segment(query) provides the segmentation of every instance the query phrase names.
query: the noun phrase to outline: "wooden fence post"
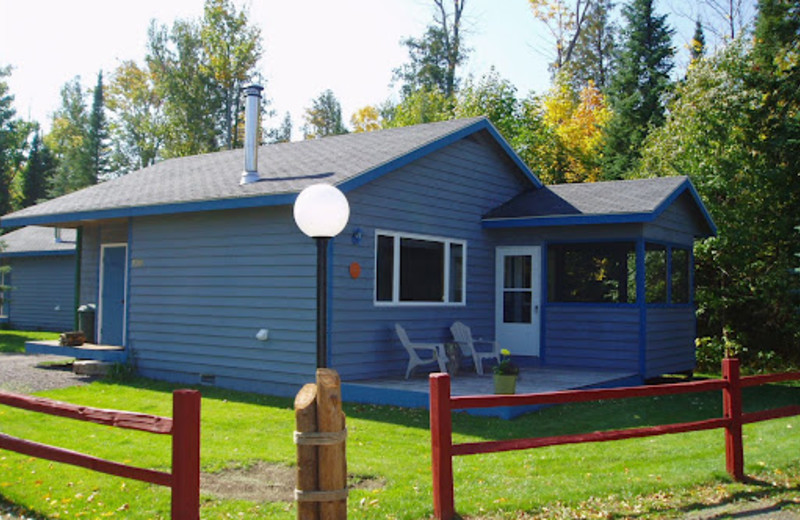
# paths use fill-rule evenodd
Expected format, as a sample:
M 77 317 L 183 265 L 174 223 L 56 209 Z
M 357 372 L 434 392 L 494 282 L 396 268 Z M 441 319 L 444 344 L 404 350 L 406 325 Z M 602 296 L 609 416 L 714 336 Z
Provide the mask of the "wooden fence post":
M 318 449 L 316 445 L 297 443 L 297 490 L 301 492 L 314 492 L 318 490 Z M 296 431 L 301 434 L 317 432 L 317 408 L 316 404 L 317 387 L 314 383 L 305 384 L 296 396 L 294 404 L 296 423 Z M 297 520 L 319 520 L 319 504 L 315 502 L 297 500 Z
M 344 438 L 340 442 L 320 445 L 318 449 L 319 469 L 319 489 L 323 492 L 339 492 L 343 494 L 343 498 L 334 500 L 325 500 L 320 503 L 320 520 L 344 520 L 347 516 L 347 501 L 346 497 L 347 485 L 346 444 Z M 342 408 L 340 377 L 334 369 L 321 368 L 316 371 L 317 387 L 317 421 L 319 433 L 328 432 L 338 434 L 343 434 L 345 427 L 345 418 Z
M 740 360 L 733 358 L 725 358 L 722 362 L 722 371 L 723 379 L 729 383 L 723 390 L 723 409 L 724 417 L 729 420 L 728 424 L 725 428 L 726 465 L 727 472 L 735 481 L 740 482 L 744 480 L 744 472 L 743 467 L 744 463 L 742 427 L 742 393 L 740 379 Z
M 454 516 L 454 493 L 452 459 L 452 418 L 450 404 L 450 375 L 443 373 L 430 374 L 430 419 L 432 454 L 433 495 L 434 503 L 434 515 L 439 520 L 451 520 Z
M 183 390 L 173 391 L 172 471 L 172 495 L 171 516 L 172 520 L 199 520 L 200 466 L 200 420 L 201 394 L 197 390 Z

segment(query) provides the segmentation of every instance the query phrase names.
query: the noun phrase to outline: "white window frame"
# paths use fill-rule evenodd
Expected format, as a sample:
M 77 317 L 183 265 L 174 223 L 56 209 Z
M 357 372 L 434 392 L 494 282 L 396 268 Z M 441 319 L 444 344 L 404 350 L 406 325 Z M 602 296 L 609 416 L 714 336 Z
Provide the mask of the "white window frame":
M 467 241 L 446 237 L 376 229 L 374 239 L 374 266 L 373 301 L 375 306 L 396 307 L 441 307 L 445 306 L 458 307 L 466 306 L 467 298 L 466 286 L 467 272 Z M 444 255 L 443 262 L 444 276 L 443 295 L 446 300 L 439 302 L 411 301 L 400 301 L 400 249 L 401 239 L 421 240 L 442 243 L 444 247 Z M 393 237 L 393 245 L 392 301 L 381 301 L 377 300 L 378 282 L 378 236 Z M 456 302 L 449 301 L 450 293 L 450 272 L 451 260 L 450 253 L 452 245 L 460 245 L 462 249 L 462 266 L 461 287 L 462 301 Z

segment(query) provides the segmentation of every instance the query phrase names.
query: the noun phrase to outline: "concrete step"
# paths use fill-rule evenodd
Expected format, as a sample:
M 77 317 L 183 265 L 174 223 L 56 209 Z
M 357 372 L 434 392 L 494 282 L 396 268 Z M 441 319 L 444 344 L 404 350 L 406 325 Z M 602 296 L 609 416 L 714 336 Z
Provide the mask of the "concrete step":
M 107 375 L 114 363 L 92 360 L 76 360 L 73 364 L 73 373 L 78 375 L 95 376 L 103 376 Z

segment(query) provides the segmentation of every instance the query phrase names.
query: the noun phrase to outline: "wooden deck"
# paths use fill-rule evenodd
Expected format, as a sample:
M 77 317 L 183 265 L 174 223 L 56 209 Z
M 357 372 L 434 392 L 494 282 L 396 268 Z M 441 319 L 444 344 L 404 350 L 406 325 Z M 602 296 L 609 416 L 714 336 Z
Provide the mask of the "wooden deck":
M 41 340 L 39 341 L 30 341 L 25 344 L 27 354 L 44 354 L 55 355 L 74 358 L 80 360 L 91 360 L 124 363 L 127 359 L 127 352 L 124 347 L 119 346 L 90 344 L 86 343 L 80 346 L 60 346 L 58 340 Z
M 641 384 L 641 380 L 637 374 L 625 372 L 590 370 L 575 368 L 547 367 L 522 368 L 517 383 L 516 394 L 535 393 L 587 388 L 615 387 Z M 343 401 L 352 402 L 427 408 L 429 404 L 429 389 L 428 374 L 422 374 L 407 380 L 402 378 L 390 379 L 362 380 L 342 383 Z M 459 374 L 451 379 L 451 395 L 480 395 L 493 394 L 493 377 L 491 372 L 481 376 L 471 372 Z M 509 419 L 534 410 L 539 407 L 518 407 L 481 410 L 470 410 L 477 415 L 490 415 Z

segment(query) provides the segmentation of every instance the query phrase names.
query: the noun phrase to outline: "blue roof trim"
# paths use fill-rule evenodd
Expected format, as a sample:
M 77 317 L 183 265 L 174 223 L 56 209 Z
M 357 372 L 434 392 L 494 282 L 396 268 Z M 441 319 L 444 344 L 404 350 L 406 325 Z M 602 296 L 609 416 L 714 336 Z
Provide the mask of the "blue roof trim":
M 506 228 L 537 227 L 564 226 L 571 225 L 643 223 L 653 221 L 657 216 L 652 213 L 632 213 L 626 214 L 583 215 L 561 216 L 506 218 L 486 219 L 482 221 L 482 227 L 487 229 Z
M 6 252 L 0 253 L 0 258 L 9 258 L 32 257 L 41 257 L 62 256 L 75 255 L 75 249 L 70 250 L 46 251 L 35 251 L 13 252 Z
M 711 236 L 716 236 L 718 230 L 716 225 L 711 216 L 707 210 L 694 186 L 689 178 L 685 178 L 687 179 L 668 197 L 654 210 L 654 216 L 658 217 L 685 192 L 688 190 L 706 222 L 711 232 Z
M 488 119 L 484 118 L 470 125 L 427 144 L 413 151 L 365 172 L 339 184 L 338 187 L 345 193 L 360 187 L 380 177 L 385 174 L 400 168 L 433 152 L 437 151 L 481 130 L 487 130 L 515 164 L 536 188 L 540 188 L 544 186 L 491 123 Z
M 35 217 L 23 217 L 0 220 L 0 227 L 12 227 L 43 224 L 69 223 L 90 220 L 96 220 L 160 215 L 231 209 L 235 209 L 292 204 L 298 195 L 294 193 L 263 195 L 255 197 L 213 200 L 182 203 L 107 209 L 103 210 L 85 211 Z

